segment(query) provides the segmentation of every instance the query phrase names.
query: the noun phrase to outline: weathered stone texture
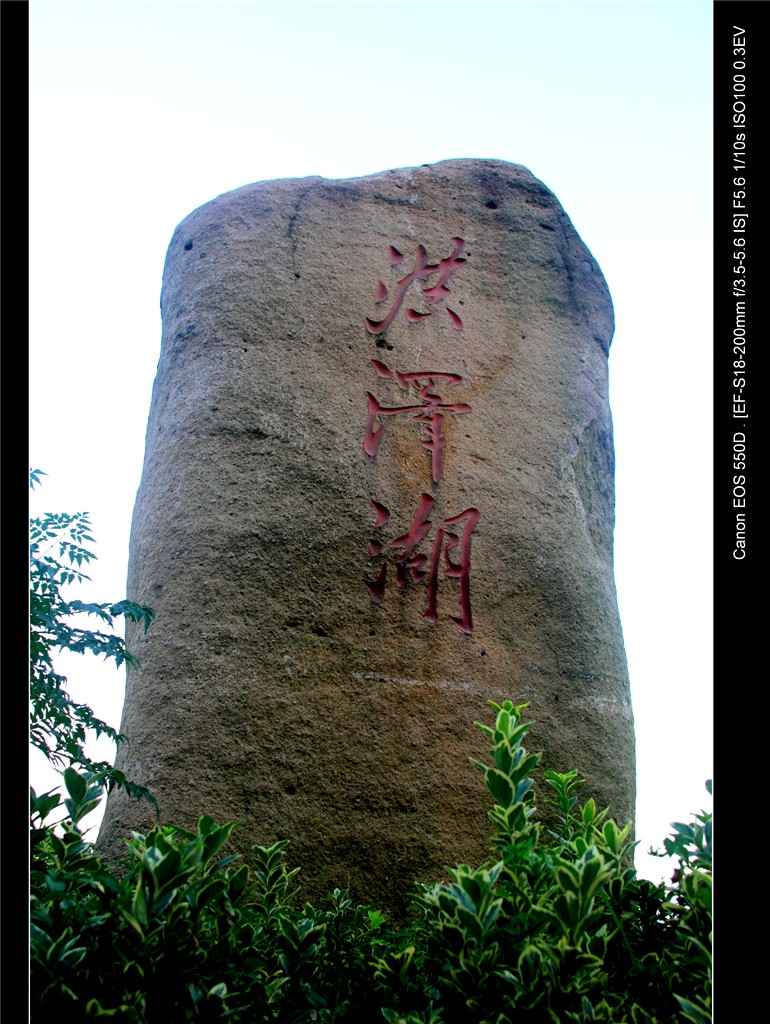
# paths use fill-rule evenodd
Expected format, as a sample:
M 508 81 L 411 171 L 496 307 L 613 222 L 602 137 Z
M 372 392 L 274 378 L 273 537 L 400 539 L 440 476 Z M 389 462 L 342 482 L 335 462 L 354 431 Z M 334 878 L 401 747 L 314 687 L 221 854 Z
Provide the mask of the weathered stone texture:
M 530 749 L 544 750 L 544 767 L 581 770 L 589 791 L 621 821 L 632 818 L 635 792 L 633 727 L 627 672 L 613 578 L 614 458 L 606 369 L 614 315 L 603 275 L 553 194 L 522 166 L 491 160 L 455 160 L 349 180 L 301 179 L 255 183 L 214 199 L 179 225 L 168 249 L 162 292 L 163 339 L 131 536 L 128 595 L 154 607 L 158 618 L 147 634 L 128 633 L 142 671 L 129 673 L 122 729 L 132 740 L 117 762 L 125 772 L 153 787 L 164 820 L 192 824 L 201 813 L 241 821 L 240 846 L 287 837 L 308 897 L 349 885 L 355 898 L 396 906 L 415 879 L 436 880 L 446 863 L 484 859 L 490 830 L 484 784 L 468 757 L 485 757 L 485 742 L 473 720 L 491 721 L 487 700 L 530 701 Z M 429 570 L 436 531 L 444 520 L 472 507 L 481 515 L 471 537 L 472 634 L 458 629 L 460 581 L 438 573 L 438 622 L 426 623 L 427 584 L 395 587 L 395 540 L 410 530 L 422 492 L 435 498 L 431 532 L 419 547 Z M 456 372 L 462 383 L 432 382 L 443 403 L 468 403 L 472 411 L 444 415 L 444 466 L 438 483 L 432 479 L 427 427 L 408 414 L 380 416 L 383 433 L 374 459 L 364 452 L 369 391 L 384 408 L 416 404 L 422 399 L 377 372 L 371 359 L 397 372 Z M 454 237 L 464 240 L 463 264 L 446 281 L 450 294 L 430 306 L 421 290 L 437 283 L 438 273 L 411 285 L 399 314 L 381 335 L 366 330 L 365 317 L 382 321 L 421 243 L 432 265 L 451 256 Z M 111 796 L 99 844 L 113 854 L 130 829 L 149 825 L 147 807 Z M 385 560 L 389 566 L 383 601 L 376 605 L 365 589 Z M 391 521 L 377 530 L 371 498 L 388 507 Z M 385 554 L 370 555 L 368 541 L 378 536 Z M 389 288 L 389 298 L 375 303 L 377 281 Z M 434 315 L 410 323 L 406 308 Z M 391 265 L 391 244 L 405 256 Z M 456 330 L 446 306 L 464 321 Z

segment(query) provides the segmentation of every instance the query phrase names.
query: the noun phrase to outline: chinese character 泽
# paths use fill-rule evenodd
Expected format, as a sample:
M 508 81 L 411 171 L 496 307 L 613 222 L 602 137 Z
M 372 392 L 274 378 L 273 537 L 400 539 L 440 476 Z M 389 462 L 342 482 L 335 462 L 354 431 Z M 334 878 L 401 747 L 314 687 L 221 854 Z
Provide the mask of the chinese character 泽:
M 420 443 L 432 453 L 432 476 L 435 483 L 441 478 L 443 467 L 443 452 L 446 440 L 443 430 L 444 417 L 448 413 L 459 415 L 470 412 L 472 407 L 464 403 L 443 403 L 440 395 L 434 393 L 436 382 L 443 380 L 447 387 L 454 387 L 463 380 L 459 374 L 430 371 L 420 371 L 405 374 L 391 371 L 385 364 L 377 360 L 370 360 L 378 374 L 387 379 L 395 378 L 401 387 L 407 389 L 411 386 L 420 398 L 420 404 L 389 407 L 381 405 L 371 393 L 367 391 L 368 405 L 368 418 L 363 448 L 372 459 L 378 450 L 384 426 L 376 427 L 379 417 L 413 413 L 413 419 L 425 425 L 428 437 Z

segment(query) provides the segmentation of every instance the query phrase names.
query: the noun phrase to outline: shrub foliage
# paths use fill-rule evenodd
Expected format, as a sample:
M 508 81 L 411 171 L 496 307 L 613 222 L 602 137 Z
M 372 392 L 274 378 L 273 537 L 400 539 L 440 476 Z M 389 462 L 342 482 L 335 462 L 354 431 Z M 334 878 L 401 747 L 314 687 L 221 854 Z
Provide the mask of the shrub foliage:
M 415 885 L 413 915 L 407 927 L 391 928 L 378 908 L 354 904 L 348 891 L 335 889 L 322 908 L 299 902 L 295 869 L 286 867 L 286 839 L 267 847 L 255 845 L 247 859 L 226 852 L 235 825 L 201 817 L 195 832 L 165 824 L 127 838 L 123 870 L 108 869 L 85 836 L 81 822 L 115 781 L 103 767 L 78 762 L 80 725 L 70 728 L 73 713 L 84 727 L 91 724 L 76 707 L 46 721 L 54 749 L 59 735 L 70 758 L 62 776 L 66 795 L 31 792 L 31 1020 L 77 1022 L 103 1017 L 133 1024 L 227 1020 L 246 1024 L 332 1022 L 411 1024 L 711 1024 L 711 814 L 701 813 L 689 824 L 677 823 L 663 847 L 678 863 L 669 885 L 637 878 L 632 862 L 631 826 L 620 827 L 590 799 L 580 804 L 578 772 L 543 772 L 550 803 L 557 809 L 559 826 L 547 831 L 537 820 L 534 781 L 541 755 L 525 750 L 525 705 L 493 705 L 494 725 L 477 723 L 489 739 L 489 763 L 477 763 L 491 802 L 491 857 L 480 866 L 456 865 L 440 883 Z M 40 586 L 40 572 L 61 584 L 63 566 L 38 555 L 32 586 Z M 62 687 L 45 657 L 38 659 L 40 678 L 56 696 Z
M 325 907 L 298 904 L 293 871 L 286 868 L 284 839 L 270 847 L 254 846 L 248 863 L 224 851 L 235 825 L 201 817 L 195 833 L 168 824 L 129 838 L 123 874 L 105 868 L 78 825 L 100 798 L 100 786 L 71 767 L 64 771 L 66 817 L 57 831 L 48 822 L 61 803 L 58 793 L 32 794 L 32 1020 L 80 1021 L 102 1016 L 143 1024 L 174 1020 L 269 1022 L 389 1021 L 393 1024 L 546 1024 L 710 1022 L 711 815 L 701 814 L 690 824 L 678 824 L 664 847 L 679 863 L 670 887 L 637 878 L 632 867 L 628 825 L 622 829 L 590 800 L 577 807 L 578 774 L 545 773 L 561 816 L 561 827 L 545 836 L 536 820 L 531 771 L 539 758 L 526 752 L 522 742 L 530 723 L 522 722 L 523 706 L 495 705 L 495 727 L 482 726 L 491 739 L 492 764 L 481 766 L 492 802 L 493 856 L 482 866 L 458 865 L 438 884 L 416 886 L 414 919 L 402 930 L 391 930 L 375 907 L 354 906 L 347 891 L 336 889 Z

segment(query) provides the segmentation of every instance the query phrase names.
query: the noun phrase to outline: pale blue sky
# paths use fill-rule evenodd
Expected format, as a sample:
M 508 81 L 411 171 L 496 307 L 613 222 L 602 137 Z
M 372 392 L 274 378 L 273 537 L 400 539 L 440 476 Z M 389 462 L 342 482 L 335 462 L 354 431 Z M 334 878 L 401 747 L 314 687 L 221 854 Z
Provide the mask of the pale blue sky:
M 32 509 L 90 510 L 98 543 L 92 598 L 105 601 L 124 597 L 130 519 L 141 472 L 145 428 L 160 343 L 159 295 L 165 251 L 175 226 L 198 205 L 245 183 L 277 177 L 348 177 L 457 157 L 493 157 L 523 164 L 555 192 L 605 273 L 615 303 L 616 333 L 610 356 L 611 401 L 616 433 L 617 477 L 616 574 L 636 715 L 640 852 L 661 842 L 670 824 L 707 805 L 712 749 L 711 402 L 711 3 L 603 3 L 43 3 L 30 2 L 30 259 L 31 463 L 50 474 Z M 78 694 L 118 726 L 123 681 L 107 666 L 68 665 Z M 664 869 L 640 855 L 639 869 L 656 878 Z

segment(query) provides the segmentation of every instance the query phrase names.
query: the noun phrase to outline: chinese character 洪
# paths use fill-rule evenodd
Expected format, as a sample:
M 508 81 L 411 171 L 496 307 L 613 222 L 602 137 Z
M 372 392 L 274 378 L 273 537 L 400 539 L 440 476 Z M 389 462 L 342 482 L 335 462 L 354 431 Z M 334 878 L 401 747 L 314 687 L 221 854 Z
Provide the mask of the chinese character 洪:
M 366 317 L 366 329 L 373 334 L 379 334 L 385 331 L 396 316 L 404 301 L 407 292 L 414 280 L 426 281 L 433 273 L 438 273 L 438 280 L 432 286 L 422 289 L 422 293 L 426 296 L 428 305 L 433 305 L 451 293 L 446 283 L 455 270 L 465 264 L 467 260 L 460 256 L 465 244 L 464 240 L 458 237 L 452 237 L 453 250 L 450 256 L 434 264 L 427 263 L 427 251 L 422 244 L 418 245 L 414 269 L 396 284 L 394 302 L 388 314 L 379 322 Z M 424 319 L 432 315 L 432 311 L 423 313 L 410 308 L 406 312 L 407 321 L 414 322 Z M 381 302 L 388 298 L 388 290 L 383 282 L 379 280 L 374 301 Z M 460 331 L 463 327 L 463 322 L 456 312 L 445 306 L 453 326 Z M 391 263 L 399 263 L 404 258 L 398 250 L 391 246 Z

